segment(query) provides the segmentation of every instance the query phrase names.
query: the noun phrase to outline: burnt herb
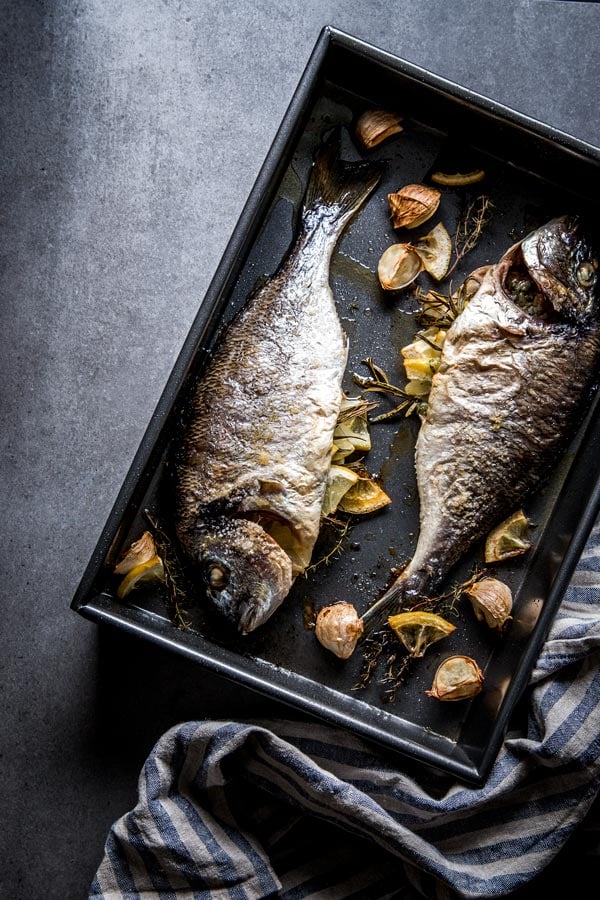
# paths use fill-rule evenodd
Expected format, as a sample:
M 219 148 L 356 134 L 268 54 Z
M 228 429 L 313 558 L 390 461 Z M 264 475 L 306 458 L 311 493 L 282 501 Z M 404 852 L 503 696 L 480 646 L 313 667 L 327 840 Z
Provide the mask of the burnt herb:
M 358 682 L 352 686 L 352 690 L 362 690 L 366 688 L 376 670 L 382 654 L 390 642 L 391 637 L 391 633 L 387 631 L 380 631 L 374 633 L 364 640 L 362 647 L 362 662 Z

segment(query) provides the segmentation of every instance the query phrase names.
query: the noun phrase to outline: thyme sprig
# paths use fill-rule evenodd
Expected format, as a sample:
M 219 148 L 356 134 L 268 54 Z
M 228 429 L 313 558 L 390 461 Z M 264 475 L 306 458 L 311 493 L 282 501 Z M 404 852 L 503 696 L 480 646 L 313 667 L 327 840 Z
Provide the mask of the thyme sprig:
M 146 508 L 143 513 L 150 526 L 157 549 L 157 554 L 162 558 L 168 599 L 168 605 L 173 623 L 181 630 L 187 630 L 191 624 L 191 620 L 186 611 L 191 604 L 182 565 L 173 545 L 173 542 Z
M 454 249 L 455 259 L 446 274 L 446 278 L 450 276 L 467 254 L 473 250 L 479 241 L 485 227 L 490 221 L 493 205 L 489 197 L 481 194 L 467 206 L 464 213 L 458 220 L 454 241 Z
M 341 552 L 343 548 L 343 543 L 347 535 L 351 525 L 351 517 L 345 520 L 341 520 L 331 516 L 327 516 L 322 518 L 322 525 L 328 525 L 337 530 L 338 534 L 337 538 L 332 548 L 305 569 L 304 573 L 305 577 L 311 572 L 323 565 L 329 565 L 333 558 Z

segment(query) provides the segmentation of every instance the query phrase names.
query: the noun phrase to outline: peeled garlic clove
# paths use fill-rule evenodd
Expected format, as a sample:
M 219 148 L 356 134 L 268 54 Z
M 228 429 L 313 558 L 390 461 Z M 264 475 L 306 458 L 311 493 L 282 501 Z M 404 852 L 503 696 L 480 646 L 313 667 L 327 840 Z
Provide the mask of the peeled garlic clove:
M 145 563 L 151 559 L 157 554 L 155 542 L 150 532 L 145 531 L 139 539 L 132 544 L 114 567 L 113 572 L 118 575 L 127 575 L 134 568 Z
M 440 203 L 441 193 L 437 189 L 418 184 L 412 184 L 402 187 L 398 192 L 388 194 L 388 202 L 390 206 L 393 228 L 399 227 L 414 228 L 422 224 L 434 215 Z
M 352 604 L 344 602 L 321 608 L 316 618 L 315 631 L 316 637 L 323 646 L 342 659 L 348 659 L 352 654 L 363 631 L 363 623 Z
M 532 546 L 529 537 L 529 528 L 530 524 L 523 511 L 519 510 L 492 530 L 486 539 L 484 555 L 486 563 L 499 562 L 525 553 Z
M 405 288 L 415 280 L 424 267 L 420 256 L 411 244 L 394 244 L 385 250 L 378 263 L 378 275 L 381 286 L 385 290 L 399 290 Z
M 356 122 L 355 134 L 357 139 L 364 149 L 370 149 L 395 134 L 403 131 L 402 118 L 398 114 L 379 109 L 365 111 Z
M 441 281 L 445 276 L 450 265 L 452 250 L 452 240 L 446 228 L 442 223 L 438 223 L 431 232 L 420 239 L 414 248 L 420 255 L 426 270 L 434 279 Z
M 442 701 L 457 701 L 475 696 L 482 690 L 484 679 L 483 673 L 475 660 L 466 656 L 454 656 L 448 658 L 441 663 L 435 674 L 431 690 L 424 692 L 429 696 Z
M 489 628 L 501 630 L 509 619 L 513 604 L 512 593 L 508 585 L 495 578 L 482 578 L 465 591 L 471 602 L 478 621 L 485 621 Z

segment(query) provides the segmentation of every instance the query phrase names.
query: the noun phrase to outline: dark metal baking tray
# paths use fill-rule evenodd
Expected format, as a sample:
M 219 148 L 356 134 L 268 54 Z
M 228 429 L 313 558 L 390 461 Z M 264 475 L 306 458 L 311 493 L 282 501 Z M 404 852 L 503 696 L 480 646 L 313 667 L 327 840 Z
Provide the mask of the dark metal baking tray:
M 395 108 L 406 117 L 404 133 L 368 154 L 385 162 L 383 182 L 340 240 L 332 263 L 331 282 L 351 348 L 345 388 L 353 394 L 352 372 L 366 374 L 361 360 L 371 355 L 402 383 L 398 349 L 415 335 L 415 303 L 408 294 L 383 294 L 374 275 L 381 251 L 397 240 L 389 221 L 386 194 L 404 183 L 421 182 L 449 151 L 477 161 L 486 169 L 485 191 L 495 204 L 494 216 L 482 240 L 463 265 L 462 276 L 479 265 L 496 261 L 512 242 L 551 217 L 573 209 L 586 215 L 591 198 L 598 197 L 599 150 L 335 30 L 324 28 L 163 393 L 74 598 L 72 608 L 93 621 L 108 622 L 184 654 L 213 671 L 469 783 L 481 784 L 486 778 L 600 507 L 600 426 L 596 400 L 546 486 L 525 505 L 528 517 L 536 523 L 534 546 L 528 554 L 501 569 L 515 596 L 514 619 L 503 638 L 480 627 L 462 606 L 456 631 L 414 664 L 394 702 L 384 702 L 384 688 L 375 677 L 363 691 L 352 690 L 359 676 L 360 654 L 344 663 L 322 649 L 305 625 L 306 607 L 346 599 L 361 611 L 384 590 L 392 567 L 410 559 L 419 525 L 413 454 L 418 422 L 400 418 L 374 426 L 368 469 L 380 473 L 393 502 L 389 508 L 354 525 L 340 555 L 297 581 L 285 602 L 268 623 L 244 639 L 215 623 L 199 597 L 188 630 L 175 627 L 159 589 L 135 590 L 125 603 L 117 601 L 109 564 L 147 525 L 145 509 L 164 522 L 162 493 L 172 437 L 192 381 L 200 376 L 220 328 L 238 309 L 257 280 L 273 272 L 293 238 L 295 218 L 313 156 L 325 131 L 335 125 L 345 126 L 344 154 L 359 156 L 350 139 L 351 124 L 360 112 L 372 106 Z M 440 658 L 456 652 L 474 656 L 485 671 L 485 690 L 470 702 L 440 703 L 425 696 Z M 458 213 L 461 192 L 446 190 L 440 212 L 450 231 Z M 459 582 L 482 557 L 477 546 L 451 574 Z

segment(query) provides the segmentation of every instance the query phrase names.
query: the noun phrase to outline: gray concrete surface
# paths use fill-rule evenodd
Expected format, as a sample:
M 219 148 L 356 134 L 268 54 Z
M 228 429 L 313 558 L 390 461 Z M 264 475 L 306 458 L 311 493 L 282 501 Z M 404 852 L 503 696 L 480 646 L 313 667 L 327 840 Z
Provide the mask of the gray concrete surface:
M 278 712 L 273 705 L 197 671 L 194 666 L 132 640 L 104 633 L 69 610 L 71 598 L 201 299 L 322 26 L 329 23 L 599 146 L 600 122 L 597 99 L 600 8 L 597 4 L 543 0 L 388 2 L 201 0 L 0 0 L 0 363 L 2 471 L 2 644 L 0 652 L 1 754 L 0 897 L 4 900 L 80 900 L 86 896 L 111 822 L 134 803 L 137 773 L 152 744 L 167 727 L 185 718 L 265 715 Z

